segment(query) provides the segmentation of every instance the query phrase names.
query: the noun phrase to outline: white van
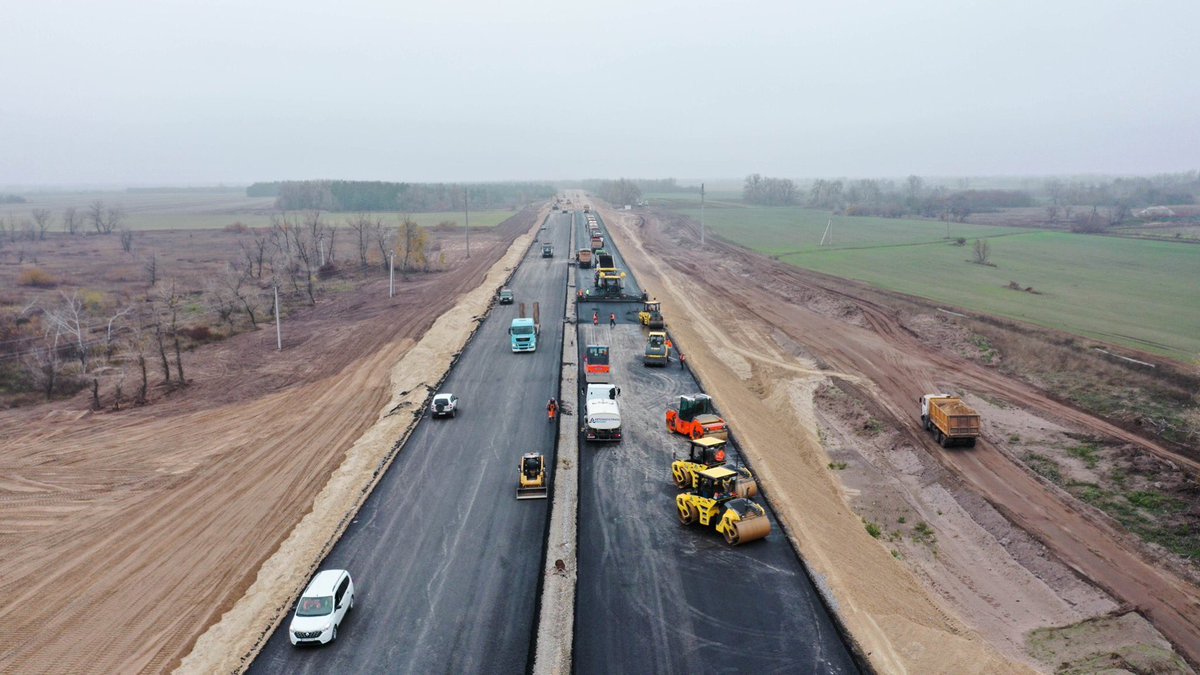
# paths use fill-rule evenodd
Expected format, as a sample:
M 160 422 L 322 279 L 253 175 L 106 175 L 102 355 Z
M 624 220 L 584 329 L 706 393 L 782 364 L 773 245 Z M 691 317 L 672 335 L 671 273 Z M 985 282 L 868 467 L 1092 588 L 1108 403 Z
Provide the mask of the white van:
M 349 573 L 344 570 L 323 570 L 316 575 L 300 597 L 288 631 L 289 639 L 293 645 L 310 644 L 326 644 L 336 640 L 338 627 L 354 603 L 354 587 Z

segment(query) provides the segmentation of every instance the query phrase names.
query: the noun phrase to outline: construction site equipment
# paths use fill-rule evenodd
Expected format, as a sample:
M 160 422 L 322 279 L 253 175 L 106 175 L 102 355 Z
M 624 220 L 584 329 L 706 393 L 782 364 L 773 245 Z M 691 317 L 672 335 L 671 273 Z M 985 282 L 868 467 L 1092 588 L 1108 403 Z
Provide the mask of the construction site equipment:
M 735 473 L 737 477 L 734 483 L 734 491 L 738 497 L 752 497 L 758 494 L 756 481 L 748 468 L 726 462 L 727 458 L 725 449 L 727 441 L 711 437 L 703 437 L 699 439 L 694 439 L 689 443 L 688 454 L 673 461 L 671 469 L 673 482 L 679 489 L 697 489 L 699 474 L 708 469 L 721 466 Z
M 596 251 L 601 250 L 604 246 L 604 238 L 600 235 L 597 234 L 592 236 L 590 242 L 590 246 L 591 250 Z
M 661 312 L 661 303 L 656 300 L 647 300 L 643 302 L 643 307 L 639 314 L 639 321 L 642 325 L 652 329 L 661 329 L 665 327 L 665 321 Z
M 926 394 L 920 398 L 922 424 L 926 430 L 931 432 L 938 443 L 943 447 L 954 445 L 963 445 L 973 448 L 980 433 L 980 415 L 957 397 L 946 394 Z
M 738 545 L 765 538 L 772 528 L 763 508 L 749 499 L 737 495 L 739 476 L 736 472 L 725 467 L 714 467 L 699 472 L 695 489 L 676 495 L 677 514 L 682 525 L 690 525 L 697 522 L 706 527 L 714 527 L 718 533 L 722 534 L 729 545 Z
M 598 270 L 595 276 L 595 288 L 590 290 L 585 294 L 589 298 L 602 298 L 610 300 L 624 300 L 624 281 L 626 274 L 620 270 L 603 268 Z
M 553 248 L 552 244 L 548 243 L 544 243 L 542 246 L 541 257 L 546 258 L 552 258 L 554 254 Z
M 593 254 L 590 248 L 580 248 L 576 254 L 576 260 L 580 268 L 591 268 L 593 260 Z
M 602 381 L 609 381 L 611 370 L 609 349 L 608 345 L 588 345 L 585 349 L 584 361 L 585 369 L 585 382 Z
M 669 408 L 666 412 L 666 423 L 669 431 L 687 436 L 694 439 L 709 436 L 728 440 L 728 430 L 725 420 L 716 415 L 711 397 L 704 394 L 681 395 L 678 408 Z
M 585 204 L 583 208 L 584 213 L 590 213 L 590 205 Z
M 651 331 L 648 336 L 643 358 L 644 365 L 652 365 L 665 366 L 669 363 L 670 355 L 670 349 L 668 342 L 667 333 L 660 331 Z
M 615 261 L 613 255 L 608 251 L 604 249 L 595 251 L 595 255 L 597 262 L 597 267 L 604 269 L 615 269 Z
M 607 398 L 594 398 L 586 401 L 582 431 L 586 441 L 620 441 L 622 437 L 621 422 L 619 407 L 615 400 Z
M 517 500 L 534 499 L 546 499 L 548 495 L 543 454 L 531 452 L 523 455 L 519 463 L 519 481 L 516 496 Z
M 519 317 L 513 319 L 509 330 L 512 352 L 532 352 L 537 350 L 537 340 L 540 333 L 540 309 L 538 301 L 532 304 L 532 316 L 527 316 L 525 303 L 521 302 L 519 306 Z

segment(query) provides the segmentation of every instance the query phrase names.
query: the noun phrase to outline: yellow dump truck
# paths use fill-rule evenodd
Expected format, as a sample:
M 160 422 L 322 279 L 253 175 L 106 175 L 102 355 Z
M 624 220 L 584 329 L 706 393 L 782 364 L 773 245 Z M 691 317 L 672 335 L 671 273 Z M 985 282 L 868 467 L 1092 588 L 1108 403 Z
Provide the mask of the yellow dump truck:
M 963 402 L 960 398 L 946 394 L 926 394 L 920 398 L 922 424 L 926 430 L 931 432 L 938 443 L 943 447 L 954 445 L 974 446 L 980 434 L 980 419 L 979 414 Z

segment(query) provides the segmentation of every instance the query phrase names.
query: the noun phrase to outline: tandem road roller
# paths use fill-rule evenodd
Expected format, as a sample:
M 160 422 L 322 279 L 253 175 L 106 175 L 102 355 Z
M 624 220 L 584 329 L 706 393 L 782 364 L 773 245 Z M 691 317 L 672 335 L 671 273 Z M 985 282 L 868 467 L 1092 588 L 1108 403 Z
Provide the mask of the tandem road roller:
M 689 525 L 698 521 L 702 526 L 715 528 L 731 546 L 742 544 L 764 538 L 770 533 L 771 527 L 764 508 L 749 499 L 737 497 L 738 473 L 725 467 L 715 467 L 699 472 L 696 489 L 677 495 L 676 502 L 679 518 L 682 525 Z
M 727 441 L 713 437 L 704 437 L 697 439 L 692 439 L 689 443 L 688 456 L 676 459 L 672 464 L 671 469 L 673 481 L 677 488 L 695 490 L 698 486 L 698 478 L 700 473 L 707 469 L 721 466 L 735 472 L 737 476 L 733 483 L 734 490 L 736 497 L 754 497 L 757 493 L 757 486 L 752 474 L 748 468 L 725 463 L 727 457 L 725 449 Z

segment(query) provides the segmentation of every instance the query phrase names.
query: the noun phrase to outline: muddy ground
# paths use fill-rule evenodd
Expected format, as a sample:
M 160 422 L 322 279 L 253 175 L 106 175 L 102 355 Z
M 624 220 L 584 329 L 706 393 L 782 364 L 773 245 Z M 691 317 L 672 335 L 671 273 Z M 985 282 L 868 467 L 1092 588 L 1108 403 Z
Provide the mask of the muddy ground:
M 385 278 L 318 299 L 316 307 L 295 311 L 284 324 L 284 351 L 274 351 L 275 332 L 263 328 L 199 348 L 183 356 L 191 384 L 140 408 L 92 413 L 85 395 L 28 408 L 0 411 L 0 500 L 5 516 L 0 529 L 0 554 L 7 563 L 0 587 L 8 605 L 26 608 L 0 618 L 0 639 L 8 646 L 0 656 L 0 670 L 18 672 L 165 671 L 180 663 L 202 632 L 243 598 L 264 563 L 308 512 L 349 451 L 395 396 L 392 382 L 404 380 L 393 369 L 439 317 L 463 294 L 480 288 L 486 274 L 517 237 L 531 228 L 538 213 L 529 209 L 489 233 L 472 237 L 471 257 L 448 255 L 448 271 L 415 275 L 389 300 Z M 459 317 L 464 329 L 471 325 L 470 317 Z
M 693 224 L 669 212 L 644 215 L 607 212 L 630 263 L 648 288 L 661 298 L 676 340 L 727 413 L 799 549 L 820 579 L 825 580 L 850 630 L 880 670 L 977 671 L 1009 669 L 1021 664 L 1040 670 L 1058 670 L 1064 662 L 1030 647 L 1031 632 L 1130 614 L 1145 616 L 1153 625 L 1137 643 L 1161 649 L 1163 633 L 1186 655 L 1195 660 L 1200 637 L 1200 593 L 1176 561 L 1166 561 L 1107 515 L 1046 480 L 1021 460 L 1021 454 L 1053 450 L 1086 466 L 1096 453 L 1078 449 L 1080 439 L 1093 439 L 1190 470 L 1190 458 L 1052 398 L 988 365 L 953 353 L 956 329 L 906 314 L 882 295 L 776 263 L 720 241 L 698 250 Z M 946 452 L 932 444 L 919 425 L 916 401 L 920 394 L 936 388 L 965 393 L 985 414 L 985 440 L 973 451 Z M 923 324 L 931 331 L 945 330 L 945 346 L 928 346 L 908 324 Z M 1094 650 L 1068 659 L 1083 662 L 1104 649 L 1105 638 L 1097 638 Z M 1159 664 L 1169 669 L 1180 661 L 1167 650 Z M 1086 482 L 1087 475 L 1067 473 L 1077 482 Z

